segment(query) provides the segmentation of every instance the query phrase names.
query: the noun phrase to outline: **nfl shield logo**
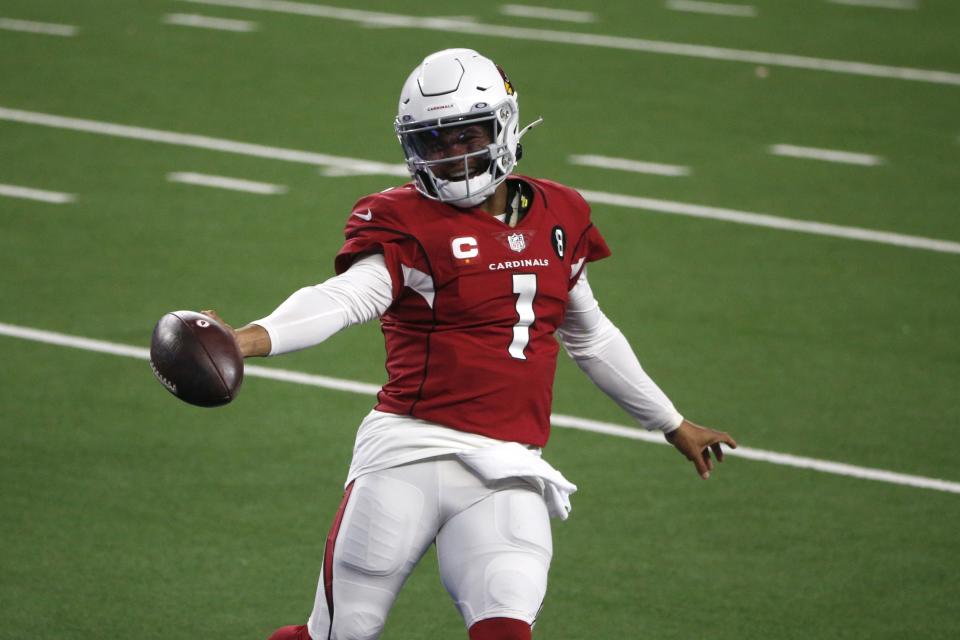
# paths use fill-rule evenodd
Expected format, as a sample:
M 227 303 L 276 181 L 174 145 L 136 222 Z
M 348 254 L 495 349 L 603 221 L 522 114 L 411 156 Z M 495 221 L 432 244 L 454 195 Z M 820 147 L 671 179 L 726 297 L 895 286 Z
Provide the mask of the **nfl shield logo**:
M 507 236 L 507 240 L 510 248 L 511 249 L 516 252 L 522 252 L 526 247 L 524 235 L 521 233 L 516 233 Z

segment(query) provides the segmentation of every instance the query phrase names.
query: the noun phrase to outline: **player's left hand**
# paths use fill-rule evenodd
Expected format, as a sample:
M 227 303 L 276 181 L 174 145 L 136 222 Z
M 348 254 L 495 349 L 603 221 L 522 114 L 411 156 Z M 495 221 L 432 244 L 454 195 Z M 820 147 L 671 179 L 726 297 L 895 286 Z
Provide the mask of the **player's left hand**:
M 712 451 L 718 463 L 723 461 L 723 453 L 720 442 L 734 449 L 738 446 L 735 441 L 729 434 L 700 426 L 685 420 L 677 429 L 665 435 L 666 439 L 682 454 L 694 464 L 698 473 L 704 480 L 708 479 L 713 468 Z

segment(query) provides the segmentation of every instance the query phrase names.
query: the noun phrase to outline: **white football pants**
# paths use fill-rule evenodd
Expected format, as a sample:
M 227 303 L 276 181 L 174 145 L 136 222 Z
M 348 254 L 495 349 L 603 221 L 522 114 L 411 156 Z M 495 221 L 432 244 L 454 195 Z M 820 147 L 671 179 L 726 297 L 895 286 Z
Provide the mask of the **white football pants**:
M 441 578 L 468 627 L 482 619 L 505 616 L 533 623 L 544 598 L 552 552 L 552 541 L 547 507 L 540 493 L 524 480 L 512 478 L 487 484 L 455 458 L 449 455 L 362 475 L 348 488 L 327 541 L 315 604 L 307 626 L 313 640 L 373 640 L 380 636 L 388 614 L 403 583 L 431 544 L 436 543 Z

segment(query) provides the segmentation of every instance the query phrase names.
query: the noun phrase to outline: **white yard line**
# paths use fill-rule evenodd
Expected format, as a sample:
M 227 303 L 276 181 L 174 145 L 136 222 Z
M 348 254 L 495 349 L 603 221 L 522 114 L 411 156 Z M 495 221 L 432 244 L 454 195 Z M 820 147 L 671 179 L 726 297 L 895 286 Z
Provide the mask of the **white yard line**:
M 346 169 L 358 175 L 384 175 L 408 177 L 409 173 L 404 165 L 383 163 L 318 153 L 253 144 L 192 134 L 188 134 L 110 123 L 0 107 L 0 120 L 10 121 L 117 137 L 169 144 L 318 166 Z
M 960 483 L 933 478 L 912 475 L 883 470 L 741 446 L 735 450 L 728 450 L 727 455 L 779 465 L 893 484 L 960 494 Z M 149 360 L 149 349 L 3 323 L 0 323 L 0 335 L 54 345 L 145 360 Z M 244 375 L 371 396 L 375 396 L 380 389 L 378 385 L 270 367 L 246 365 Z M 574 429 L 657 444 L 665 444 L 662 435 L 627 426 L 554 413 L 551 418 L 553 426 Z
M 408 172 L 404 166 L 226 140 L 197 135 L 169 132 L 4 108 L 0 106 L 0 119 L 24 123 L 205 149 L 341 169 L 360 174 L 372 174 L 408 177 Z M 956 242 L 819 222 L 778 217 L 766 214 L 740 211 L 722 208 L 587 190 L 580 191 L 588 201 L 623 207 L 726 221 L 735 223 L 913 248 L 956 254 L 960 253 L 960 243 Z
M 885 163 L 883 158 L 876 155 L 818 148 L 804 147 L 786 144 L 776 144 L 769 148 L 770 153 L 774 155 L 797 158 L 817 160 L 838 163 L 852 164 L 866 166 L 876 166 Z
M 30 21 L 0 17 L 0 29 L 5 30 L 47 35 L 66 37 L 76 36 L 79 31 L 78 27 L 70 25 Z
M 847 74 L 960 86 L 960 73 L 953 72 L 881 65 L 859 62 L 733 49 L 710 46 L 584 33 L 504 26 L 454 20 L 429 18 L 341 8 L 307 3 L 281 0 L 179 0 L 196 4 L 234 7 L 356 22 L 361 24 L 432 30 L 531 41 L 553 42 L 568 45 L 586 46 L 748 63 L 754 65 L 777 66 Z
M 165 15 L 163 19 L 164 24 L 179 26 L 183 26 L 235 32 L 251 32 L 258 29 L 257 23 L 251 21 L 217 18 L 193 14 L 187 14 L 175 13 Z
M 76 200 L 76 196 L 72 194 L 42 190 L 20 186 L 4 184 L 0 184 L 0 196 L 38 201 L 56 204 L 62 204 L 71 203 Z
M 738 17 L 757 17 L 757 11 L 756 7 L 748 5 L 731 4 L 690 0 L 667 0 L 666 5 L 667 9 L 675 11 L 707 14 Z
M 834 4 L 852 6 L 889 9 L 902 10 L 915 10 L 919 8 L 917 0 L 826 0 Z
M 588 202 L 663 213 L 709 219 L 761 227 L 855 240 L 954 254 L 960 254 L 960 243 L 956 242 L 875 230 L 773 216 L 768 214 L 741 211 L 694 204 L 579 189 L 580 193 Z
M 325 177 L 348 177 L 360 175 L 363 175 L 367 172 L 359 172 L 343 167 L 334 167 L 323 167 L 319 170 L 319 174 Z
M 188 172 L 176 172 L 167 175 L 167 180 L 173 182 L 238 191 L 263 195 L 282 194 L 287 192 L 287 186 L 227 177 Z
M 687 176 L 691 174 L 690 167 L 650 162 L 586 154 L 584 155 L 572 155 L 567 158 L 569 162 L 576 165 L 618 170 L 672 177 Z
M 724 449 L 726 455 L 766 462 L 777 465 L 806 469 L 837 475 L 960 494 L 960 483 L 932 478 L 911 475 L 879 469 L 871 468 L 747 447 L 741 446 L 734 450 Z M 657 444 L 667 444 L 659 433 L 643 431 L 636 428 L 569 416 L 553 414 L 551 420 L 553 425 Z
M 534 18 L 579 23 L 591 23 L 596 21 L 596 17 L 594 13 L 586 11 L 580 11 L 557 9 L 535 6 L 512 4 L 506 4 L 499 7 L 500 14 L 516 17 Z
M 434 16 L 426 17 L 427 20 L 463 22 L 475 22 L 477 17 L 468 15 L 461 15 L 459 16 Z M 360 21 L 363 27 L 373 29 L 389 29 L 396 27 L 388 21 L 380 21 L 374 20 L 372 21 Z

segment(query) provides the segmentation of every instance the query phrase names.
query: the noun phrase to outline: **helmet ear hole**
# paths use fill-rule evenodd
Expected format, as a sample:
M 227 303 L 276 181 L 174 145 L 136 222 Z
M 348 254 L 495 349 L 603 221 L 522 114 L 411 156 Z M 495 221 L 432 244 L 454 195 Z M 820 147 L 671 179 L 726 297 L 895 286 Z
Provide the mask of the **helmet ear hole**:
M 521 143 L 519 143 L 518 142 L 515 156 L 516 162 L 518 162 L 522 159 L 523 155 L 523 148 Z

